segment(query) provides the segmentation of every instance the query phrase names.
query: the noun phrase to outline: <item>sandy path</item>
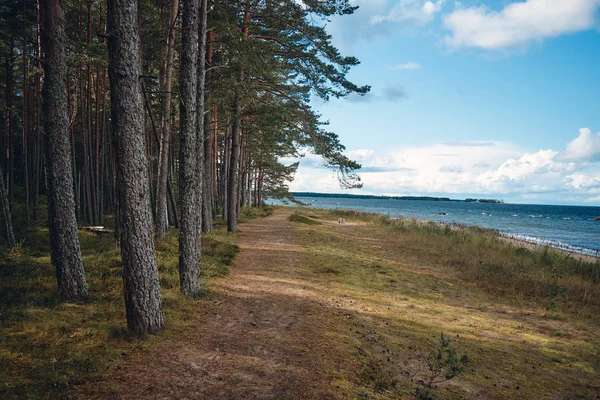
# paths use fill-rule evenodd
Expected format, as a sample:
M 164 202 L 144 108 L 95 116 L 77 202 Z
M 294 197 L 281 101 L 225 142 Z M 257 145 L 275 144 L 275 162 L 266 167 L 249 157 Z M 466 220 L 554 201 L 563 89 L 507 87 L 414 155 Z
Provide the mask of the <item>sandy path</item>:
M 123 399 L 311 399 L 347 398 L 348 394 L 338 387 L 331 374 L 350 365 L 347 354 L 335 339 L 337 326 L 333 322 L 336 317 L 328 306 L 319 299 L 323 289 L 308 285 L 300 277 L 305 271 L 299 260 L 300 252 L 304 249 L 298 247 L 295 237 L 298 228 L 286 219 L 291 211 L 278 209 L 273 216 L 240 225 L 239 244 L 242 250 L 231 267 L 230 276 L 216 282 L 218 294 L 213 304 L 200 309 L 193 329 L 177 341 L 165 341 L 148 353 L 134 357 L 114 373 L 108 383 Z

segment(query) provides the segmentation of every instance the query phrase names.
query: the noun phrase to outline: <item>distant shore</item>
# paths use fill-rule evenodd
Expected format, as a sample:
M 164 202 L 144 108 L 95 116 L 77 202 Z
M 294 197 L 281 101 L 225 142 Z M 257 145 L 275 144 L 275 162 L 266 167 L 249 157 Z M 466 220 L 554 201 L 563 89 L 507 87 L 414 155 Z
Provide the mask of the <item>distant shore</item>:
M 420 201 L 447 202 L 455 202 L 478 203 L 500 204 L 504 204 L 504 200 L 494 199 L 478 199 L 474 198 L 458 199 L 452 199 L 448 197 L 418 196 L 396 196 L 374 195 L 364 195 L 340 193 L 327 193 L 305 192 L 290 192 L 295 197 L 313 197 L 338 198 L 361 199 L 401 200 Z

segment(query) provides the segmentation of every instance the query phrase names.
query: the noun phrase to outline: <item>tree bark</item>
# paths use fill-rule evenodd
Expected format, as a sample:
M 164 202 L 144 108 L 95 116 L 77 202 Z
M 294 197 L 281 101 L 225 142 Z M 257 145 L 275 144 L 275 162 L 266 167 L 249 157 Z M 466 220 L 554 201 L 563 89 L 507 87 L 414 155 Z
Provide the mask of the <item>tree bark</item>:
M 26 224 L 29 225 L 30 188 L 29 175 L 29 161 L 28 144 L 29 106 L 29 87 L 27 51 L 26 36 L 26 4 L 24 1 L 23 6 L 23 17 L 22 58 L 22 98 L 23 102 L 22 109 L 22 155 L 23 177 L 23 185 L 25 193 L 25 199 L 24 203 L 25 209 Z
M 8 244 L 11 249 L 16 246 L 12 222 L 11 212 L 6 188 L 4 182 L 3 170 L 0 164 L 0 199 L 5 225 L 5 232 Z
M 242 112 L 240 100 L 240 89 L 236 88 L 232 109 L 233 118 L 233 122 L 231 140 L 231 158 L 229 170 L 228 184 L 227 205 L 228 210 L 227 221 L 228 231 L 233 232 L 237 230 L 237 222 L 239 206 L 239 184 L 241 127 Z M 249 36 L 250 8 L 250 0 L 247 0 L 245 6 L 242 34 L 243 41 L 247 41 Z M 244 68 L 240 64 L 239 79 L 240 86 L 244 80 Z
M 115 137 L 116 153 L 116 172 L 118 207 L 118 224 L 123 265 L 124 290 L 128 329 L 137 333 L 155 332 L 163 329 L 164 321 L 158 274 L 154 250 L 152 218 L 144 133 L 143 108 L 141 95 L 138 23 L 138 1 L 124 0 L 109 0 L 107 9 L 109 62 L 109 73 L 112 121 L 112 130 Z
M 240 143 L 241 131 L 241 112 L 240 95 L 236 93 L 232 107 L 233 121 L 233 125 L 231 131 L 231 151 L 228 175 L 227 200 L 227 225 L 229 233 L 237 230 L 237 213 L 239 200 L 238 196 L 239 176 Z
M 212 158 L 211 154 L 212 146 L 212 138 L 210 118 L 210 113 L 206 113 L 204 120 L 204 156 L 203 175 L 202 210 L 202 233 L 212 232 L 212 200 L 213 196 L 212 191 L 212 181 L 211 176 Z
M 198 61 L 197 104 L 197 123 L 196 127 L 197 137 L 197 180 L 196 178 L 198 192 L 196 197 L 197 201 L 196 211 L 197 213 L 197 245 L 201 256 L 201 233 L 203 230 L 204 192 L 205 178 L 205 153 L 206 129 L 207 115 L 205 115 L 205 93 L 206 70 L 206 45 L 207 41 L 206 37 L 207 17 L 207 0 L 199 0 L 199 13 L 198 36 L 199 40 Z
M 228 184 L 231 155 L 231 134 L 232 128 L 230 125 L 230 113 L 228 114 L 223 140 L 223 147 L 221 160 L 220 189 L 222 209 L 222 218 L 225 222 L 228 220 L 228 212 L 229 208 L 228 199 Z
M 204 153 L 202 207 L 202 233 L 212 232 L 213 208 L 213 185 L 212 168 L 213 164 L 212 145 L 213 141 L 212 118 L 214 118 L 215 107 L 213 106 L 210 112 L 205 111 L 203 123 L 204 125 Z M 207 31 L 207 27 L 206 18 L 204 18 L 204 48 L 205 59 L 204 66 L 206 71 L 212 64 L 213 47 L 211 42 L 215 39 L 213 31 Z M 206 109 L 207 100 L 209 97 L 211 74 L 205 73 L 204 101 Z
M 44 102 L 43 109 L 47 167 L 49 225 L 51 248 L 51 260 L 56 269 L 59 294 L 68 300 L 84 297 L 88 294 L 77 231 L 73 185 L 73 172 L 71 168 L 70 147 L 68 132 L 68 121 L 65 66 L 65 27 L 64 2 L 60 0 L 41 1 L 41 19 L 42 23 L 41 36 L 45 56 L 44 69 Z
M 4 130 L 6 138 L 7 147 L 6 154 L 7 179 L 6 184 L 9 198 L 11 201 L 13 196 L 14 180 L 14 141 L 12 119 L 12 109 L 14 92 L 13 69 L 14 39 L 10 38 L 10 42 L 9 51 L 6 57 L 6 62 L 5 66 L 6 70 L 6 97 L 4 121 Z
M 167 200 L 167 185 L 169 177 L 169 153 L 171 130 L 170 122 L 171 106 L 171 99 L 173 60 L 175 37 L 175 25 L 178 12 L 179 0 L 172 0 L 171 12 L 169 24 L 168 38 L 166 56 L 165 80 L 162 89 L 164 91 L 162 103 L 161 134 L 158 169 L 156 203 L 156 236 L 161 239 L 165 237 L 168 227 Z
M 198 196 L 199 192 L 198 171 L 197 117 L 198 59 L 198 29 L 199 25 L 198 12 L 198 0 L 183 0 L 183 21 L 180 84 L 180 150 L 179 163 L 180 213 L 179 256 L 180 287 L 183 294 L 192 295 L 200 292 L 200 256 L 198 220 Z

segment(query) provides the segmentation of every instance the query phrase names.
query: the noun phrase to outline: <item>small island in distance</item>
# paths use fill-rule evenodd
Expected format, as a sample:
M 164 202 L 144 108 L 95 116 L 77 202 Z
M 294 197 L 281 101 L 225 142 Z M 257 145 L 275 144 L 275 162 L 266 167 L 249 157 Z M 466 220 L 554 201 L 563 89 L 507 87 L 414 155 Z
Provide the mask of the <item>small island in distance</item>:
M 346 194 L 342 193 L 326 193 L 304 192 L 292 192 L 291 194 L 295 197 L 315 197 L 338 198 L 349 198 L 372 199 L 408 200 L 431 201 L 435 201 L 442 202 L 446 201 L 451 202 L 463 202 L 472 203 L 476 202 L 481 203 L 504 204 L 504 200 L 492 199 L 483 199 L 467 198 L 463 200 L 459 199 L 453 199 L 446 197 L 416 196 L 391 196 L 369 195 Z

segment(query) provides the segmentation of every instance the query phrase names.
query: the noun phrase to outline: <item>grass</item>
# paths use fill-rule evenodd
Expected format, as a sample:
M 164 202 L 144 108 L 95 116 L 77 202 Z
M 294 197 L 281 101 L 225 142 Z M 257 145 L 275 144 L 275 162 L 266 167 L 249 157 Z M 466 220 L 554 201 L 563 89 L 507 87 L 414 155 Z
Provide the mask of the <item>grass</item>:
M 166 239 L 155 244 L 166 323 L 165 333 L 143 339 L 127 335 L 119 248 L 111 235 L 98 236 L 88 232 L 79 232 L 82 252 L 90 294 L 85 301 L 69 303 L 58 300 L 54 271 L 50 263 L 48 230 L 40 227 L 34 227 L 21 234 L 21 245 L 15 250 L 0 249 L 0 398 L 62 398 L 71 396 L 73 388 L 80 383 L 104 380 L 107 371 L 124 361 L 133 353 L 151 347 L 156 342 L 173 337 L 185 330 L 202 303 L 210 301 L 210 279 L 203 279 L 204 295 L 194 300 L 179 293 L 177 230 L 170 231 Z M 203 236 L 203 278 L 224 277 L 238 250 L 233 237 L 221 229 Z
M 583 261 L 550 249 L 527 249 L 509 244 L 493 231 L 476 228 L 457 229 L 432 223 L 403 219 L 391 219 L 381 215 L 343 210 L 311 210 L 323 225 L 301 226 L 300 243 L 305 249 L 300 259 L 313 273 L 305 278 L 326 288 L 341 331 L 349 332 L 337 341 L 351 343 L 362 367 L 353 380 L 355 397 L 374 399 L 410 398 L 458 399 L 467 398 L 514 399 L 531 398 L 593 398 L 599 391 L 600 360 L 597 316 L 600 311 L 600 263 Z M 459 378 L 426 390 L 428 368 L 420 355 L 434 348 L 442 332 L 451 338 L 456 351 L 469 357 L 469 366 Z M 346 224 L 337 224 L 337 218 L 346 218 Z
M 469 398 L 502 399 L 588 399 L 600 394 L 600 342 L 598 338 L 600 303 L 599 264 L 582 261 L 549 249 L 527 249 L 510 245 L 494 232 L 477 228 L 455 229 L 430 223 L 341 210 L 296 210 L 290 212 L 295 238 L 293 275 L 307 293 L 314 289 L 320 304 L 327 304 L 327 321 L 333 326 L 318 337 L 332 339 L 314 358 L 315 363 L 327 361 L 327 352 L 343 351 L 345 363 L 331 373 L 334 383 L 357 399 L 431 398 L 446 400 Z M 86 276 L 92 292 L 84 302 L 67 303 L 57 300 L 55 279 L 48 255 L 48 231 L 42 228 L 34 228 L 18 236 L 23 245 L 13 251 L 0 248 L 0 398 L 63 398 L 72 396 L 78 384 L 105 380 L 108 373 L 137 352 L 148 351 L 162 341 L 178 338 L 194 323 L 194 314 L 211 303 L 211 280 L 225 276 L 238 249 L 234 237 L 219 229 L 203 237 L 204 296 L 192 299 L 179 294 L 177 231 L 170 231 L 166 239 L 155 244 L 167 326 L 164 333 L 143 339 L 129 336 L 126 331 L 119 250 L 112 237 L 80 232 Z M 425 389 L 429 370 L 421 355 L 434 350 L 442 331 L 459 353 L 469 356 L 469 366 L 461 375 L 444 384 Z M 247 219 L 272 211 L 244 211 Z M 345 218 L 346 224 L 338 224 L 338 218 Z
M 240 209 L 240 214 L 238 220 L 239 223 L 247 222 L 253 219 L 258 218 L 266 217 L 272 214 L 273 208 L 269 206 L 263 206 L 259 208 L 249 207 L 245 206 Z
M 288 219 L 293 222 L 295 222 L 310 225 L 317 225 L 321 224 L 317 219 L 319 218 L 313 215 L 306 215 L 299 213 L 295 212 L 290 215 Z
M 508 243 L 496 231 L 475 227 L 465 227 L 457 229 L 429 221 L 425 222 L 412 219 L 392 219 L 376 214 L 344 210 L 335 210 L 328 212 L 330 218 L 345 217 L 351 220 L 371 223 L 386 228 L 385 232 L 389 237 L 410 241 L 414 259 L 418 258 L 421 262 L 433 263 L 450 268 L 455 273 L 494 294 L 522 300 L 526 299 L 529 304 L 546 306 L 552 302 L 560 304 L 563 311 L 579 314 L 586 314 L 589 318 L 600 311 L 600 260 L 590 262 L 576 258 L 569 254 L 547 248 L 528 249 Z

